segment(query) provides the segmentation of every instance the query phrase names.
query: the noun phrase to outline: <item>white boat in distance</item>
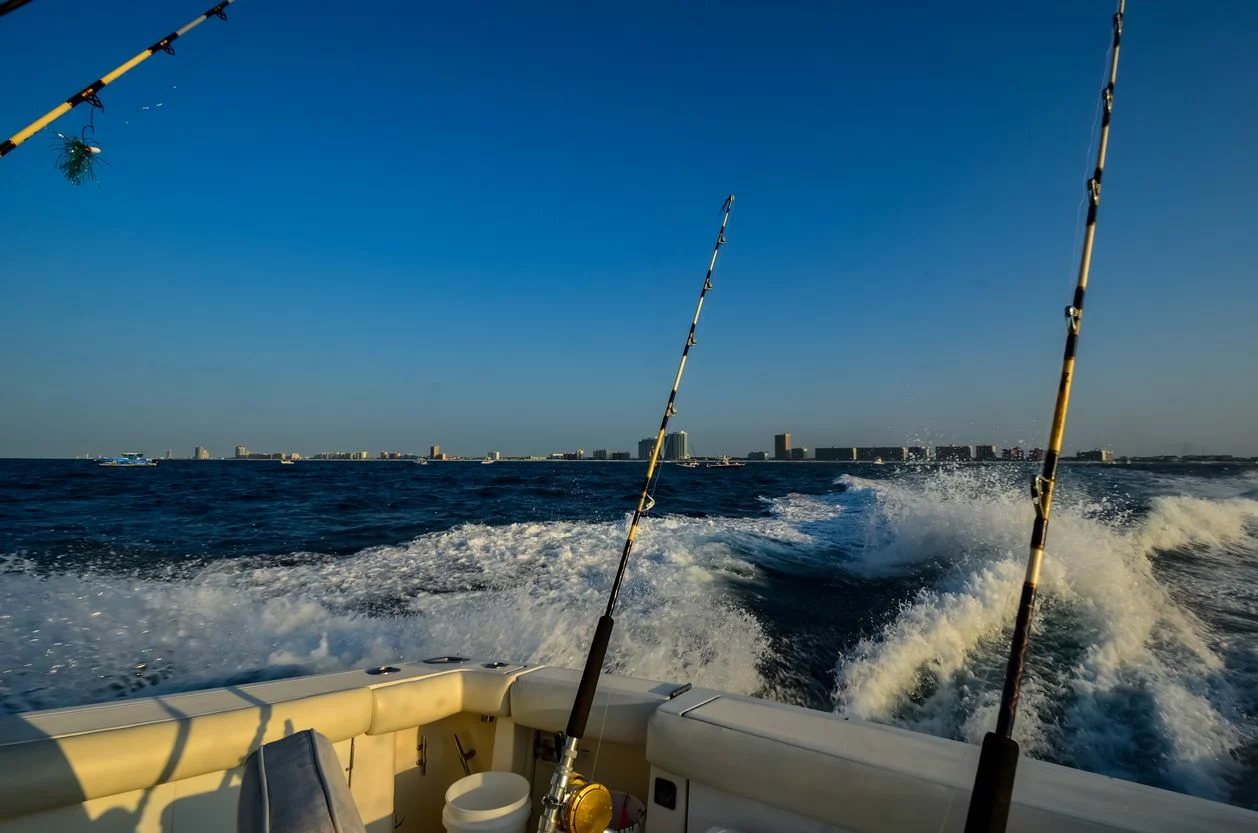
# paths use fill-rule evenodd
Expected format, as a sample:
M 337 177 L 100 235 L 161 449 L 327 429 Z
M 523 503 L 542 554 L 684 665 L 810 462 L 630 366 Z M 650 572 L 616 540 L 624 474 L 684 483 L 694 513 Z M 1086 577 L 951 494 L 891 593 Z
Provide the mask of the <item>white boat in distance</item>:
M 745 467 L 745 462 L 732 460 L 728 455 L 721 455 L 717 461 L 707 463 L 705 468 L 741 468 Z

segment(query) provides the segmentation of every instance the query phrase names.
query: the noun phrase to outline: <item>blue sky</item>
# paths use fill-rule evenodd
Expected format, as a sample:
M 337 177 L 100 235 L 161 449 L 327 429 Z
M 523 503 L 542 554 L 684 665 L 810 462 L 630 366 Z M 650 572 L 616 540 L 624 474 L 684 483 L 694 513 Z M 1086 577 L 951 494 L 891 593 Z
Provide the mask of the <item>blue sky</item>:
M 657 424 L 727 191 L 739 196 L 675 419 L 701 454 L 770 448 L 778 430 L 803 445 L 977 442 L 1044 444 L 1076 263 L 1075 229 L 1113 10 L 1104 1 L 1043 4 L 633 4 L 629 6 L 375 3 L 326 6 L 315 14 L 265 0 L 238 0 L 227 24 L 213 19 L 103 92 L 96 136 L 111 164 L 94 187 L 60 181 L 48 132 L 0 160 L 0 386 L 0 457 L 208 448 L 417 450 L 437 441 L 456 454 L 632 447 Z M 1067 445 L 1141 453 L 1209 450 L 1258 454 L 1257 239 L 1258 5 L 1133 2 L 1128 12 L 1106 183 Z M 0 133 L 9 134 L 204 7 L 154 0 L 78 7 L 71 26 L 63 4 L 39 0 L 0 20 L 0 55 L 22 71 L 0 92 Z M 54 127 L 78 131 L 88 116 L 80 107 Z

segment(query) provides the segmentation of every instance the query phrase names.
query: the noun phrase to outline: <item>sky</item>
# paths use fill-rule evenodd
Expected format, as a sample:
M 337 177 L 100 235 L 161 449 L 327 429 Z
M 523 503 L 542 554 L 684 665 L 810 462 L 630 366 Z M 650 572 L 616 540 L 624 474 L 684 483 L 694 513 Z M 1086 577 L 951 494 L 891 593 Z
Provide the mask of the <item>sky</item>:
M 738 196 L 673 420 L 699 455 L 767 450 L 782 430 L 802 446 L 979 443 L 1033 447 L 1046 443 L 1077 259 L 1083 190 L 1110 37 L 1109 3 L 908 3 L 324 4 L 313 11 L 264 0 L 237 0 L 226 21 L 210 20 L 103 91 L 94 134 L 108 163 L 97 184 L 74 188 L 55 171 L 55 131 L 79 132 L 89 115 L 81 106 L 0 162 L 0 457 L 209 450 L 423 450 L 435 442 L 456 455 L 630 449 L 657 427 L 728 192 Z M 1258 51 L 1258 4 L 1132 1 L 1126 18 L 1110 150 L 1065 449 L 1107 447 L 1126 453 L 1258 453 L 1258 281 Z M 37 0 L 0 20 L 0 54 L 11 71 L 0 91 L 0 131 L 5 137 L 202 10 L 206 4 L 158 0 L 89 5 Z

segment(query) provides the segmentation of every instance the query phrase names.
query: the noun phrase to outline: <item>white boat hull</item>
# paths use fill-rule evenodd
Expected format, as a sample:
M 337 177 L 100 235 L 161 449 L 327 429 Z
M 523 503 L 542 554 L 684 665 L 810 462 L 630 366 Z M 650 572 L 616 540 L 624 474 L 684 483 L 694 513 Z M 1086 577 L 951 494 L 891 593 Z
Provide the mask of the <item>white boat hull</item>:
M 0 718 L 0 833 L 35 831 L 234 831 L 241 763 L 258 745 L 310 727 L 332 739 L 361 815 L 371 833 L 439 831 L 443 791 L 463 773 L 454 738 L 475 751 L 472 768 L 516 771 L 531 781 L 536 799 L 545 790 L 552 767 L 547 761 L 553 735 L 565 725 L 580 672 L 468 660 L 454 663 L 402 665 L 390 673 L 347 672 Z M 648 833 L 679 833 L 724 827 L 749 833 L 841 831 L 931 833 L 962 830 L 978 749 L 974 746 L 761 700 L 649 680 L 604 676 L 577 767 L 611 787 L 645 799 Z M 1025 758 L 1020 765 L 1009 831 L 1156 831 L 1258 831 L 1258 813 Z

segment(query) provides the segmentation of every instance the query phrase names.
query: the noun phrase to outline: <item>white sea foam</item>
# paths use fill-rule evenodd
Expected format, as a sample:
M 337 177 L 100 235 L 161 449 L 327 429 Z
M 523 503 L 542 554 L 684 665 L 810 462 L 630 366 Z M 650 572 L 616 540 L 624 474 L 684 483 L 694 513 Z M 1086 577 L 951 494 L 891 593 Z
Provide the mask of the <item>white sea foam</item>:
M 831 520 L 837 517 L 843 510 L 837 495 L 822 495 L 818 496 L 790 493 L 782 497 L 760 499 L 769 504 L 772 515 L 790 522 L 818 522 Z
M 451 652 L 579 667 L 595 620 L 601 612 L 624 534 L 624 523 L 557 522 L 500 526 L 465 525 L 396 546 L 372 548 L 343 559 L 307 554 L 215 562 L 184 575 L 129 578 L 111 574 L 44 573 L 12 556 L 0 566 L 0 674 L 0 702 L 7 711 L 95 700 L 142 688 L 148 692 L 213 684 L 235 675 L 286 664 L 318 672 Z M 625 585 L 608 663 L 616 672 L 688 681 L 746 693 L 760 686 L 757 666 L 768 641 L 756 619 L 735 604 L 718 578 L 751 576 L 755 569 L 735 555 L 730 543 L 747 534 L 790 537 L 788 524 L 663 517 L 645 521 Z
M 1223 665 L 1202 622 L 1173 600 L 1156 576 L 1149 556 L 1165 550 L 1229 546 L 1251 534 L 1258 502 L 1241 499 L 1210 501 L 1195 497 L 1160 497 L 1140 521 L 1104 520 L 1105 511 L 1061 491 L 1058 495 L 1041 582 L 1042 607 L 1015 735 L 1034 753 L 1100 771 L 1133 777 L 1213 798 L 1226 798 L 1234 751 L 1250 734 L 1221 672 Z M 882 631 L 866 639 L 840 661 L 835 698 L 848 714 L 976 741 L 992 726 L 1008 636 L 1022 579 L 1031 513 L 1024 487 L 998 468 L 960 468 L 917 477 L 874 482 L 846 476 L 842 482 L 856 503 L 875 498 L 850 568 L 877 574 L 900 571 L 924 557 L 947 558 L 956 565 L 939 586 L 921 590 Z

